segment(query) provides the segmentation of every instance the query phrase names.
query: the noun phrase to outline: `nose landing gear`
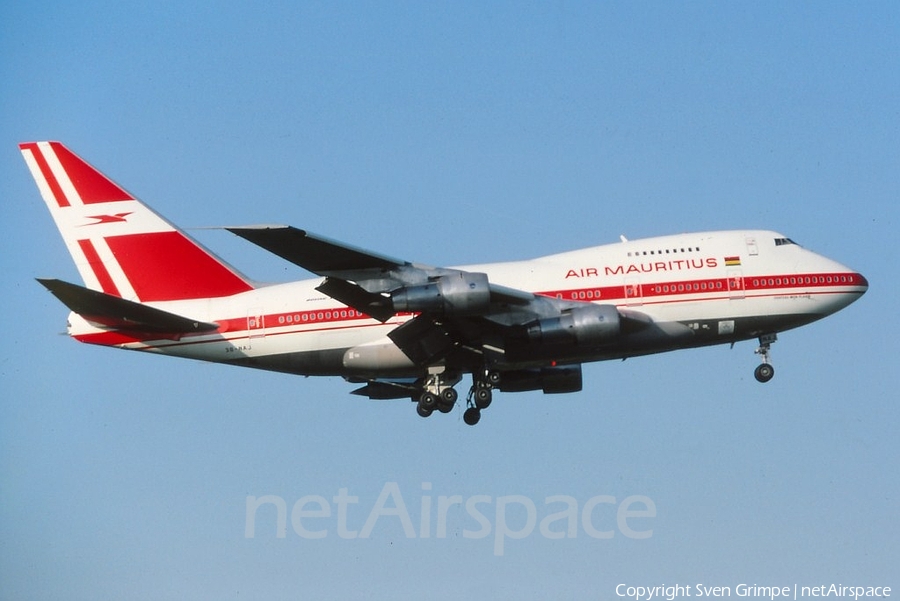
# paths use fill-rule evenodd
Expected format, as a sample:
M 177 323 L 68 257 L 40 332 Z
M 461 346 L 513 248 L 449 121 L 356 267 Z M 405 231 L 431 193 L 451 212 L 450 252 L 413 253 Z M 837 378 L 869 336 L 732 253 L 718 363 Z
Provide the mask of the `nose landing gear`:
M 774 376 L 775 370 L 770 361 L 771 357 L 770 352 L 770 348 L 771 344 L 777 341 L 777 335 L 773 333 L 760 336 L 759 340 L 760 346 L 756 349 L 755 353 L 761 356 L 762 362 L 754 371 L 754 376 L 758 382 L 765 383 L 771 380 Z

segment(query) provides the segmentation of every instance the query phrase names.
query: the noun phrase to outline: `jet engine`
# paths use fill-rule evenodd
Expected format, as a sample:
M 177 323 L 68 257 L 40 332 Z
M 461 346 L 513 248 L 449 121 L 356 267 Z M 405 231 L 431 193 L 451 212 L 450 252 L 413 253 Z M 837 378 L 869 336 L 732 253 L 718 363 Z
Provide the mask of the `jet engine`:
M 391 302 L 395 312 L 409 311 L 414 312 L 435 312 L 456 315 L 469 315 L 487 312 L 490 302 L 490 292 L 487 275 L 483 273 L 456 272 L 436 277 L 426 284 L 402 287 L 391 292 Z
M 540 319 L 526 325 L 526 334 L 529 342 L 549 346 L 560 346 L 569 345 L 588 346 L 608 342 L 617 336 L 621 329 L 620 315 L 613 305 L 588 305 L 567 310 L 557 317 Z

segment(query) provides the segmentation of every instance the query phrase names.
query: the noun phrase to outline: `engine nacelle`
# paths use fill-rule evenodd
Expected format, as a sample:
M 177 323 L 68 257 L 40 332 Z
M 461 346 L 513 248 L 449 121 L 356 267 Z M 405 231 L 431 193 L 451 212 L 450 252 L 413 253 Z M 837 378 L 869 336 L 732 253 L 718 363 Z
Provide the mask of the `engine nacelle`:
M 591 305 L 567 310 L 557 317 L 541 319 L 526 325 L 527 338 L 532 343 L 552 346 L 557 345 L 571 345 L 588 346 L 607 342 L 619 335 L 621 328 L 620 316 L 614 305 Z
M 426 284 L 402 287 L 391 292 L 392 305 L 395 312 L 409 311 L 414 312 L 435 312 L 458 315 L 483 313 L 488 311 L 490 300 L 490 292 L 487 275 L 483 273 L 456 272 L 451 274 L 440 276 Z
M 510 392 L 518 392 L 534 390 L 541 390 L 546 394 L 572 393 L 582 390 L 582 372 L 581 365 L 573 365 L 569 366 L 563 366 L 502 372 L 498 387 L 501 391 Z

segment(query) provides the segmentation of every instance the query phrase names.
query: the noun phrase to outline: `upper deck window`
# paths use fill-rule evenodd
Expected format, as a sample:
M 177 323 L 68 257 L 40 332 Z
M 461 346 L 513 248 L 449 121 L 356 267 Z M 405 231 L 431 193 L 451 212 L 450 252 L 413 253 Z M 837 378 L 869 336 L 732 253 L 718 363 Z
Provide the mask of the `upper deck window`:
M 674 248 L 662 250 L 662 249 L 646 251 L 647 250 L 639 251 L 629 251 L 627 254 L 628 257 L 636 257 L 652 255 L 675 254 L 689 252 L 687 253 L 700 252 L 700 247 L 677 248 Z

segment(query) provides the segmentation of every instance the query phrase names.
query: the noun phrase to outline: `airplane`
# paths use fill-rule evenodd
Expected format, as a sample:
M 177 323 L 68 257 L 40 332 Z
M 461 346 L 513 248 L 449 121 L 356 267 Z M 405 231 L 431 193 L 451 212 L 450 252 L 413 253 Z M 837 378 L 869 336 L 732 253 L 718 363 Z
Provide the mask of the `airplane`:
M 581 391 L 583 363 L 758 339 L 756 380 L 767 383 L 775 374 L 769 349 L 779 333 L 814 322 L 852 304 L 869 289 L 866 277 L 773 231 L 751 230 L 701 232 L 631 240 L 520 261 L 445 268 L 420 264 L 365 250 L 286 225 L 253 225 L 225 229 L 318 276 L 294 282 L 265 284 L 250 280 L 60 143 L 51 141 L 20 143 L 22 155 L 79 271 L 83 286 L 54 278 L 37 280 L 70 309 L 68 335 L 85 343 L 309 376 L 340 376 L 359 387 L 351 393 L 374 399 L 405 399 L 413 401 L 420 416 L 451 412 L 459 399 L 455 386 L 468 376 L 472 377 L 462 420 L 474 426 L 497 392 L 541 391 L 551 394 Z

